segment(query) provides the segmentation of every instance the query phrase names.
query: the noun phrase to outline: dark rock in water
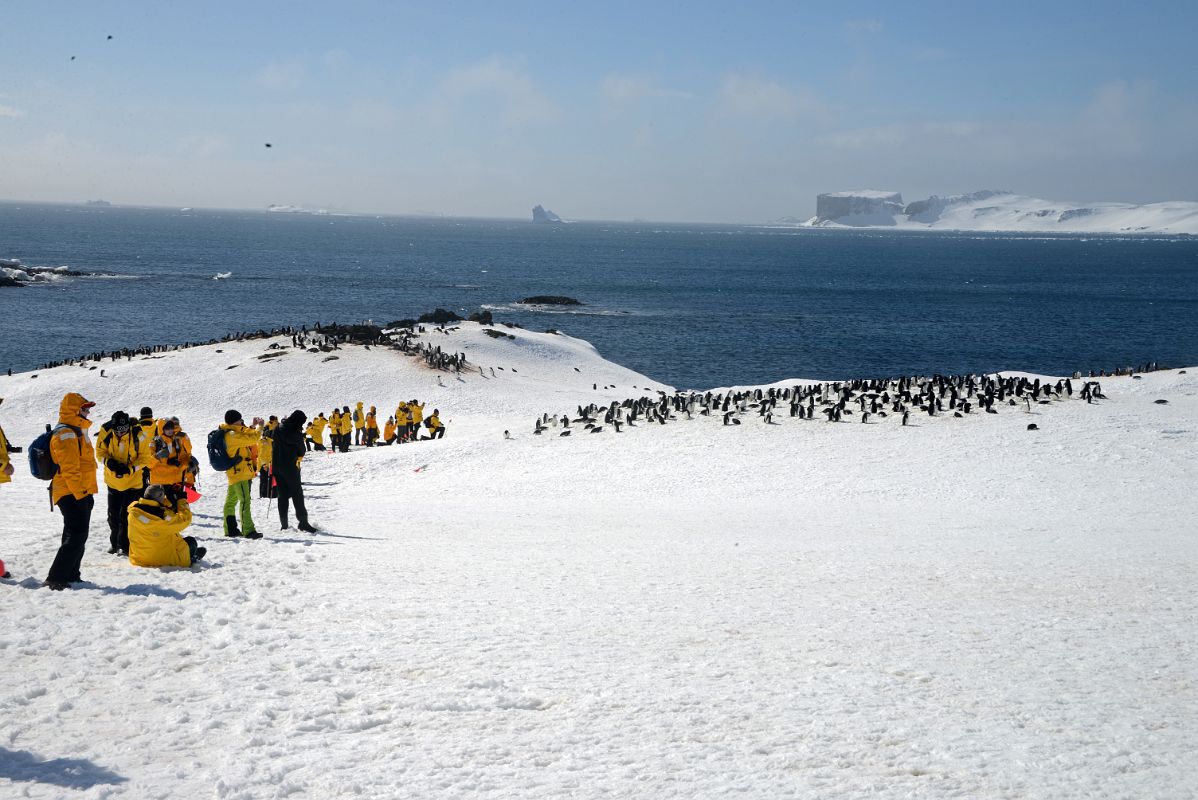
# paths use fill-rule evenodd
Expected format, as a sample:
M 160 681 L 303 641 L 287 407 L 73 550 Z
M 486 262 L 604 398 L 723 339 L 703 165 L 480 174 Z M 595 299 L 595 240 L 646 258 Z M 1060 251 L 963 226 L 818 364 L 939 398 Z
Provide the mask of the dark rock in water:
M 441 324 L 452 322 L 462 321 L 464 319 L 453 312 L 441 308 L 437 308 L 431 313 L 422 314 L 417 321 L 418 323 Z
M 1027 430 L 1031 431 L 1038 430 L 1039 430 L 1037 424 L 1033 423 L 1027 425 Z
M 1160 405 L 1168 404 L 1168 400 L 1164 399 L 1158 399 L 1154 401 L 1154 403 Z
M 25 284 L 11 277 L 0 275 L 0 287 L 23 287 Z
M 534 305 L 561 305 L 565 306 L 584 305 L 578 300 L 573 298 L 562 296 L 531 296 L 518 301 L 517 304 Z

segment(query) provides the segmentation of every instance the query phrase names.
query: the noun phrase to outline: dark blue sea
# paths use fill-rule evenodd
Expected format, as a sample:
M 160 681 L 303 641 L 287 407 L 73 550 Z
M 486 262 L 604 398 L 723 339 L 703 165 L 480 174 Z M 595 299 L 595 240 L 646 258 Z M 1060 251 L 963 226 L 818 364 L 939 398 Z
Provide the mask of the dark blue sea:
M 743 226 L 600 223 L 537 225 L 525 221 L 323 216 L 259 212 L 0 204 L 0 258 L 124 277 L 66 279 L 49 286 L 0 289 L 0 369 L 27 370 L 49 361 L 120 347 L 204 340 L 236 331 L 315 323 L 388 322 L 443 307 L 464 315 L 489 307 L 497 319 L 535 330 L 553 328 L 588 340 L 612 360 L 682 389 L 769 382 L 788 377 L 837 378 L 1015 369 L 1057 374 L 1155 362 L 1170 366 L 1198 365 L 1198 238 L 803 230 Z M 513 301 L 538 293 L 577 297 L 585 306 L 561 314 L 521 309 Z

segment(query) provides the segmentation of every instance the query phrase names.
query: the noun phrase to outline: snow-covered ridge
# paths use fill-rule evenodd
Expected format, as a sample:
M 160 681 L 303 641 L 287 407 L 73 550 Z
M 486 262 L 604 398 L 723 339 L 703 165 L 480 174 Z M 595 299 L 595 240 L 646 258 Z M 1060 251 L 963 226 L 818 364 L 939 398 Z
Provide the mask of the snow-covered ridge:
M 582 339 L 466 323 L 422 337 L 484 369 L 442 373 L 388 348 L 352 346 L 312 354 L 283 337 L 239 341 L 0 377 L 0 420 L 10 441 L 27 446 L 70 390 L 94 400 L 97 424 L 119 408 L 180 416 L 203 462 L 204 437 L 231 407 L 251 416 L 373 403 L 385 419 L 399 400 L 418 398 L 449 424 L 445 440 L 305 456 L 302 477 L 317 535 L 281 530 L 270 499 L 252 499 L 260 541 L 224 538 L 220 526 L 226 479 L 204 464 L 191 534 L 209 551 L 193 569 L 140 569 L 108 553 L 107 494 L 100 486 L 78 585 L 60 593 L 38 587 L 58 545 L 62 522 L 18 454 L 14 481 L 0 486 L 0 553 L 15 576 L 0 583 L 1 796 L 140 798 L 476 797 L 491 800 L 622 797 L 957 797 L 1158 798 L 1195 796 L 1193 678 L 1198 672 L 1198 596 L 1194 592 L 1198 375 L 1193 368 L 1100 380 L 1107 399 L 1000 408 L 999 413 L 850 425 L 744 414 L 744 424 L 724 426 L 716 414 L 584 435 L 532 434 L 533 415 L 671 389 L 606 360 Z
M 959 195 L 930 197 L 903 206 L 900 194 L 865 190 L 822 194 L 817 197 L 817 215 L 802 224 L 808 227 L 879 227 L 909 229 L 965 230 L 1003 232 L 1153 233 L 1198 235 L 1198 202 L 1176 201 L 1140 205 L 1117 203 L 1067 203 L 1024 196 L 1005 191 L 985 190 Z

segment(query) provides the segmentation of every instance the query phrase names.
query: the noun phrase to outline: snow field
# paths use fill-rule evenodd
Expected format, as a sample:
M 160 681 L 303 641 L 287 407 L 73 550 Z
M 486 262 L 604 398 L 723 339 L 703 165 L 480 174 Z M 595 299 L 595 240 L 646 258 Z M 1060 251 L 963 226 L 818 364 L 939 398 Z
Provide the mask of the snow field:
M 5 584 L 0 649 L 9 677 L 0 693 L 0 794 L 27 797 L 688 797 L 1186 797 L 1198 792 L 1190 755 L 1198 741 L 1194 497 L 1198 404 L 1194 369 L 1101 380 L 1109 400 L 1092 405 L 1076 400 L 959 419 L 912 416 L 912 426 L 791 420 L 724 427 L 717 416 L 566 438 L 530 435 L 534 415 L 666 388 L 608 362 L 579 340 L 512 330 L 517 340 L 493 340 L 465 324 L 442 344 L 487 367 L 486 376 L 437 374 L 394 352 L 348 347 L 329 355 L 293 352 L 262 362 L 262 339 L 101 366 L 111 377 L 78 367 L 0 379 L 0 420 L 13 441 L 26 445 L 69 389 L 96 400 L 101 421 L 117 407 L 178 414 L 198 447 L 228 406 L 250 416 L 373 402 L 384 420 L 400 399 L 420 398 L 450 422 L 446 440 L 307 458 L 305 493 L 320 535 L 283 531 L 258 499 L 254 517 L 267 538 L 257 542 L 219 538 L 224 479 L 204 466 L 194 534 L 211 552 L 194 570 L 144 570 L 108 555 L 103 493 L 97 498 L 81 587 L 56 594 L 36 587 L 55 551 L 61 518 L 49 512 L 43 486 L 22 471 L 0 490 L 0 552 L 17 578 Z

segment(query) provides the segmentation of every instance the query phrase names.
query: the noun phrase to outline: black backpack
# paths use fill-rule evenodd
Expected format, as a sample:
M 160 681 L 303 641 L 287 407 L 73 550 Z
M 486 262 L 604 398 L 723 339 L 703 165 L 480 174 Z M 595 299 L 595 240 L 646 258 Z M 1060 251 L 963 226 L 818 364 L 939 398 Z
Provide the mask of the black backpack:
M 218 472 L 224 472 L 237 466 L 242 460 L 241 456 L 230 456 L 227 449 L 224 431 L 218 428 L 208 433 L 207 446 L 208 457 L 211 467 Z

